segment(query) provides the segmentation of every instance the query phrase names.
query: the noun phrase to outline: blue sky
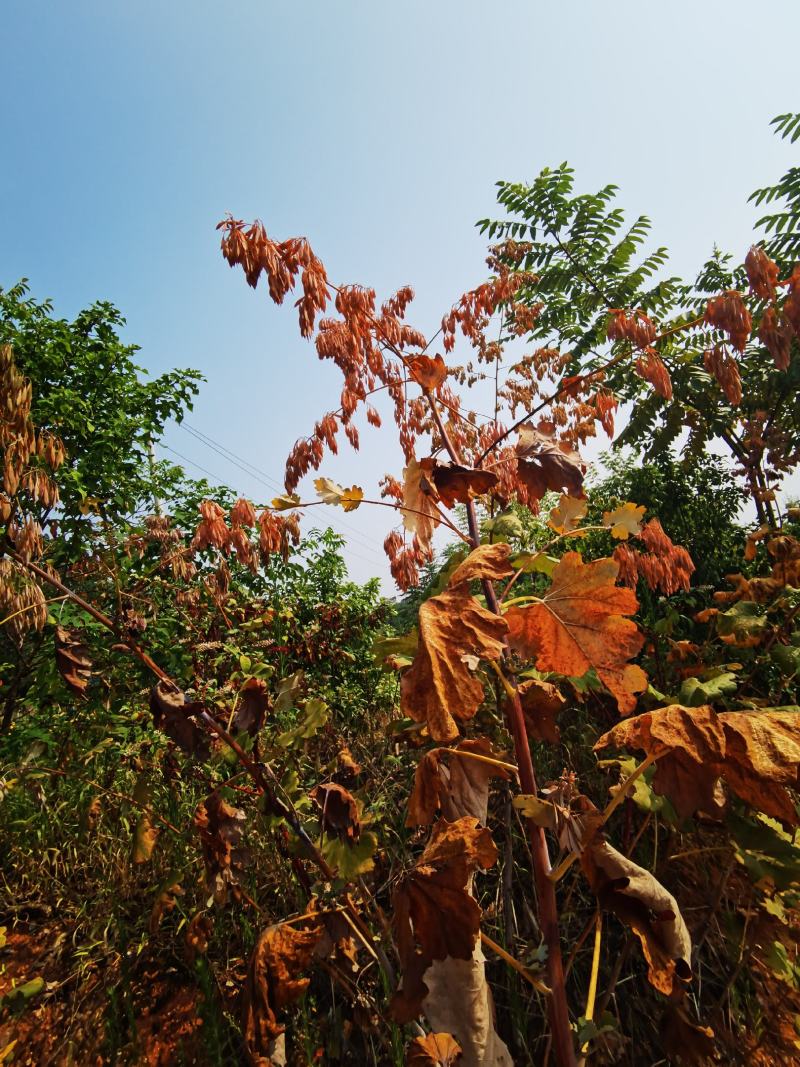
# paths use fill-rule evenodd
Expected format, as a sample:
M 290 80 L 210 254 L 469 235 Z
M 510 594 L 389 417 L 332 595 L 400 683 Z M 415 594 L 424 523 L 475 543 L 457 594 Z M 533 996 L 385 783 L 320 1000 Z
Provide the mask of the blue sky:
M 715 243 L 742 256 L 750 241 L 754 212 L 745 202 L 752 189 L 779 176 L 792 159 L 791 148 L 771 135 L 769 118 L 798 107 L 796 50 L 800 13 L 796 0 L 649 3 L 535 2 L 272 3 L 267 0 L 127 0 L 3 0 L 0 16 L 3 162 L 0 166 L 0 286 L 27 275 L 36 297 L 53 297 L 58 313 L 69 316 L 96 299 L 112 300 L 128 318 L 127 338 L 141 345 L 140 361 L 154 373 L 175 365 L 199 368 L 207 379 L 189 423 L 259 469 L 254 478 L 178 427 L 165 442 L 221 480 L 262 501 L 270 497 L 291 443 L 336 402 L 338 378 L 298 336 L 292 308 L 276 309 L 221 260 L 214 225 L 225 212 L 262 219 L 276 237 L 306 233 L 334 280 L 367 282 L 384 294 L 409 281 L 418 293 L 413 321 L 427 331 L 462 290 L 482 279 L 484 247 L 473 222 L 493 212 L 495 180 L 529 180 L 544 166 L 570 160 L 582 189 L 616 181 L 625 210 L 650 214 L 658 242 L 670 246 L 674 270 L 691 275 Z M 385 572 L 380 545 L 387 530 L 385 510 L 363 508 L 346 519 L 348 563 L 355 578 Z M 364 433 L 362 452 L 325 465 L 323 473 L 367 487 L 401 463 L 381 435 Z

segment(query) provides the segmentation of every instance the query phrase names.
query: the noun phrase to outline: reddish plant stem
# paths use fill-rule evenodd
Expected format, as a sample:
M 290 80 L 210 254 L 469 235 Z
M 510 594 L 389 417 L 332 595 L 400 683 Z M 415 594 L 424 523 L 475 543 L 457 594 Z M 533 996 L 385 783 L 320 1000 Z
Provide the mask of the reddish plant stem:
M 566 993 L 555 886 L 550 878 L 551 868 L 549 852 L 545 831 L 531 820 L 527 820 L 533 863 L 533 871 L 538 910 L 538 918 L 547 952 L 547 978 L 551 992 L 548 1002 L 548 1013 L 554 1050 L 560 1067 L 572 1067 L 576 1064 Z M 522 791 L 527 794 L 536 795 L 538 791 L 521 703 L 514 678 L 511 677 L 515 697 L 509 701 L 507 717 L 509 729 L 513 737 L 515 757 Z M 433 397 L 426 391 L 430 406 L 444 445 L 455 464 L 462 461 L 445 427 Z M 469 534 L 474 547 L 480 545 L 480 536 L 475 505 L 470 501 L 466 506 Z M 485 579 L 482 584 L 487 604 L 492 613 L 502 615 L 493 583 Z M 510 658 L 510 649 L 506 640 L 506 659 Z

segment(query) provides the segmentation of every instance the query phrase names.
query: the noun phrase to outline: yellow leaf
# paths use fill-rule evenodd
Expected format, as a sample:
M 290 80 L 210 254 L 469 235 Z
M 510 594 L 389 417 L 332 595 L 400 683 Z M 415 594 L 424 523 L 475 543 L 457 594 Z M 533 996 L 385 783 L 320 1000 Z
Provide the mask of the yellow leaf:
M 346 512 L 355 510 L 360 504 L 363 498 L 363 490 L 355 485 L 350 488 L 345 488 L 328 478 L 320 477 L 314 483 L 319 497 L 324 503 L 342 506 Z
M 281 495 L 273 499 L 271 503 L 272 508 L 277 511 L 282 511 L 291 509 L 300 505 L 300 497 L 296 494 Z
M 576 498 L 562 494 L 558 505 L 551 511 L 549 525 L 559 534 L 571 533 L 577 529 L 581 519 L 586 515 L 587 507 L 587 500 Z
M 603 512 L 603 525 L 609 527 L 613 538 L 627 540 L 629 536 L 637 536 L 641 531 L 641 524 L 646 510 L 645 506 L 640 506 L 627 502 L 621 506 L 609 512 Z

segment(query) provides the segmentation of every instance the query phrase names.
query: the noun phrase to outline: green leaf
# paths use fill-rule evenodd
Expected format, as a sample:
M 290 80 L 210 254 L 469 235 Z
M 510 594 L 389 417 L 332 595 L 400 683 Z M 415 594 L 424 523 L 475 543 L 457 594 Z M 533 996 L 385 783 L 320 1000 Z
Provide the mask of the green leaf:
M 276 742 L 280 747 L 287 748 L 292 747 L 300 741 L 310 739 L 328 721 L 330 714 L 328 706 L 324 701 L 318 698 L 311 698 L 305 702 L 304 717 L 297 726 L 283 733 L 276 738 Z
M 321 850 L 327 862 L 336 871 L 339 878 L 345 881 L 349 881 L 373 869 L 374 865 L 373 857 L 378 845 L 378 840 L 376 835 L 370 831 L 362 832 L 357 844 L 351 846 L 338 838 L 332 837 L 326 837 Z
M 684 680 L 679 691 L 677 702 L 688 707 L 695 707 L 706 704 L 722 701 L 724 697 L 733 695 L 737 691 L 738 683 L 734 674 L 720 669 L 705 680 L 695 677 L 691 677 Z

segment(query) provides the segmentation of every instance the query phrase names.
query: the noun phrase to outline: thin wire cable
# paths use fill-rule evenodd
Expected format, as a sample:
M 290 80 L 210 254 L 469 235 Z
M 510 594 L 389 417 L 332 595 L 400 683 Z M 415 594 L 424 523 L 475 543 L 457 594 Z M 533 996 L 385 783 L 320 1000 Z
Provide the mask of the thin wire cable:
M 268 474 L 214 439 L 182 421 L 181 426 L 196 439 L 248 475 L 279 494 L 283 494 L 285 490 L 271 479 Z M 366 550 L 374 553 L 377 558 L 383 561 L 383 552 L 376 547 L 377 543 L 368 540 L 356 526 L 337 516 L 328 520 L 330 524 L 340 528 L 340 532 L 347 537 L 354 540 Z
M 219 485 L 223 486 L 227 485 L 227 481 L 215 475 L 199 464 L 170 446 L 162 442 L 160 447 L 164 448 L 180 458 L 180 459 L 208 475 Z M 350 547 L 346 540 L 341 550 L 367 564 L 371 567 L 375 567 L 375 562 L 363 556 Z

